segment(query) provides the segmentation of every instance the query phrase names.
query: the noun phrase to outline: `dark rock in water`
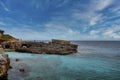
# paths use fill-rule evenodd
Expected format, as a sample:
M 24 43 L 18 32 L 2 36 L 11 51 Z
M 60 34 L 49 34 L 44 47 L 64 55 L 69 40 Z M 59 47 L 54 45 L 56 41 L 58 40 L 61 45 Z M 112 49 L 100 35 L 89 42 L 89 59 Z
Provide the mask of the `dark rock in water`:
M 7 54 L 0 54 L 0 78 L 3 78 L 7 75 L 7 72 L 9 68 L 10 63 L 10 59 L 9 59 Z M 1 80 L 3 79 L 0 79 Z
M 25 69 L 22 68 L 18 70 L 21 72 L 25 72 Z
M 9 68 L 10 69 L 14 68 L 10 65 Z
M 52 41 L 47 43 L 41 42 L 28 42 L 14 41 L 10 41 L 2 43 L 3 48 L 6 48 L 7 46 L 7 49 L 9 45 L 10 49 L 13 49 L 18 52 L 25 52 L 36 53 L 40 54 L 44 53 L 49 54 L 63 54 L 61 55 L 66 54 L 64 55 L 74 53 L 78 52 L 77 51 L 78 45 L 74 44 L 71 44 L 70 41 L 62 40 L 57 40 L 53 39 Z
M 14 60 L 17 62 L 21 60 L 19 59 Z

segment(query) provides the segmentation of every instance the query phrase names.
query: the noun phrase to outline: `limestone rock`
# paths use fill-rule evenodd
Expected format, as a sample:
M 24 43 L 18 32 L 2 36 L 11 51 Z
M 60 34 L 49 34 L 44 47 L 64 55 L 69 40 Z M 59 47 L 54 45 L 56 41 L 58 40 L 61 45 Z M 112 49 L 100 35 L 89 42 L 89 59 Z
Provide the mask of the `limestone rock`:
M 25 52 L 36 53 L 40 54 L 44 53 L 49 54 L 63 54 L 61 55 L 66 54 L 76 53 L 77 51 L 77 47 L 79 46 L 75 44 L 71 44 L 70 41 L 61 40 L 57 40 L 53 39 L 52 42 L 45 43 L 41 42 L 26 42 L 20 45 L 22 46 L 20 48 L 16 48 L 16 51 L 21 52 Z
M 7 72 L 9 68 L 10 62 L 10 61 L 7 54 L 0 54 L 0 79 L 8 74 L 7 73 Z
M 53 40 L 47 43 L 43 42 L 32 42 L 28 41 L 24 42 L 26 41 L 13 40 L 7 41 L 2 43 L 2 47 L 5 49 L 10 50 L 8 49 L 13 50 L 14 50 L 18 52 L 25 52 L 36 53 L 40 54 L 44 53 L 49 54 L 67 54 L 76 53 L 77 51 L 78 45 L 70 43 L 70 41 L 63 40 L 59 40 L 53 39 Z
M 22 41 L 16 40 L 8 40 L 10 41 L 6 41 L 2 43 L 2 47 L 5 49 L 14 49 L 20 47 L 22 43 L 20 42 Z

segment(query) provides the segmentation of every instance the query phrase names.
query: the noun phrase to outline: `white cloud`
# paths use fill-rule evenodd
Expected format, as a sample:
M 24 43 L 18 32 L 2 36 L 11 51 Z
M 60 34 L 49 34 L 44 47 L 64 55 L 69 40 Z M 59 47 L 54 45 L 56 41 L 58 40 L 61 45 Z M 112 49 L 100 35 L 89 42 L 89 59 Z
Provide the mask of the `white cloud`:
M 91 8 L 88 14 L 92 14 L 89 16 L 91 16 L 89 21 L 89 25 L 92 26 L 98 23 L 99 22 L 103 19 L 102 13 L 98 13 L 98 11 L 102 11 L 103 10 L 113 3 L 113 0 L 92 0 L 91 7 L 89 8 Z
M 105 31 L 104 34 L 106 36 L 111 36 L 109 35 L 113 34 L 114 31 L 113 30 L 109 30 L 109 29 Z
M 77 20 L 81 20 L 85 22 L 87 22 L 85 23 L 89 25 L 87 26 L 92 26 L 100 22 L 104 19 L 105 15 L 104 17 L 102 12 L 99 12 L 103 10 L 106 8 L 110 5 L 112 5 L 114 1 L 112 0 L 90 0 L 92 1 L 88 4 L 86 5 L 88 6 L 84 6 L 82 7 L 86 10 L 82 11 L 80 11 L 78 7 L 78 10 L 72 10 L 74 11 L 72 17 L 73 15 L 73 18 Z
M 99 33 L 101 31 L 99 30 L 91 30 L 90 33 L 90 35 L 95 35 Z
M 48 23 L 45 25 L 46 29 L 46 33 L 48 33 L 55 38 L 68 39 L 72 40 L 77 39 L 77 40 L 80 39 L 80 35 L 81 35 L 79 31 L 77 30 L 73 30 L 70 28 L 64 25 L 59 25 L 56 23 Z
M 114 39 L 120 39 L 120 26 L 118 25 L 113 25 L 113 26 L 108 28 L 104 30 L 103 35 L 103 36 L 110 37 Z
M 96 24 L 97 24 L 98 21 L 101 21 L 102 17 L 102 15 L 100 14 L 98 15 L 96 17 L 96 15 L 91 18 L 89 25 L 92 26 Z
M 102 40 L 100 39 L 105 40 L 119 40 L 120 38 L 120 25 L 113 25 L 109 27 L 105 27 L 92 30 L 89 32 L 89 35 L 87 39 L 95 39 L 96 40 L 97 39 Z
M 9 12 L 10 11 L 5 5 L 3 2 L 0 2 L 0 4 L 4 9 L 5 11 Z
M 113 33 L 111 36 L 116 39 L 120 39 L 120 33 Z
M 109 13 L 110 12 L 113 14 L 115 15 L 111 16 L 112 18 L 119 17 L 120 17 L 120 6 L 118 5 L 119 6 L 115 6 L 109 9 Z
M 113 3 L 113 0 L 92 0 L 93 2 L 91 3 L 94 3 L 90 6 L 94 7 L 92 9 L 96 11 L 100 11 L 104 9 Z

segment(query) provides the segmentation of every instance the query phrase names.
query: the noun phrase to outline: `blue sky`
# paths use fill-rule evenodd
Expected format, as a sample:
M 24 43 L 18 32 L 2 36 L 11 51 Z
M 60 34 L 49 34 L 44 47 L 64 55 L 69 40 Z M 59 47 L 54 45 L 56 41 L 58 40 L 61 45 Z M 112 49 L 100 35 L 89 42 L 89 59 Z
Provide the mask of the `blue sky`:
M 17 38 L 27 40 L 49 40 L 54 38 L 55 39 L 75 40 L 120 40 L 120 0 L 0 0 L 0 29 L 6 30 L 5 31 L 5 32 L 12 35 Z

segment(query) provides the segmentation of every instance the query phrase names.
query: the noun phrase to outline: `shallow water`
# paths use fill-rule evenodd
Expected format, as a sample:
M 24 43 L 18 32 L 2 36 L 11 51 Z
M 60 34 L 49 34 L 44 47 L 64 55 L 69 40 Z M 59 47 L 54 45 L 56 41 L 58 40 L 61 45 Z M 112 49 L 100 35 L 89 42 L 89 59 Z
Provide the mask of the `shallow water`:
M 8 71 L 8 80 L 120 80 L 120 48 L 116 43 L 116 46 L 114 42 L 111 43 L 112 47 L 108 46 L 107 47 L 108 43 L 102 43 L 86 42 L 74 42 L 80 45 L 79 46 L 78 52 L 77 54 L 67 55 L 58 55 L 40 54 L 21 53 L 15 52 L 5 52 L 5 54 L 8 54 L 11 59 L 11 65 L 13 68 Z M 25 70 L 25 72 L 20 72 L 19 69 L 21 69 L 24 68 Z M 16 62 L 16 61 L 14 60 L 18 58 L 21 60 Z M 97 45 L 98 43 L 98 47 Z M 102 45 L 103 44 L 103 47 Z M 115 45 L 112 45 L 113 44 Z

